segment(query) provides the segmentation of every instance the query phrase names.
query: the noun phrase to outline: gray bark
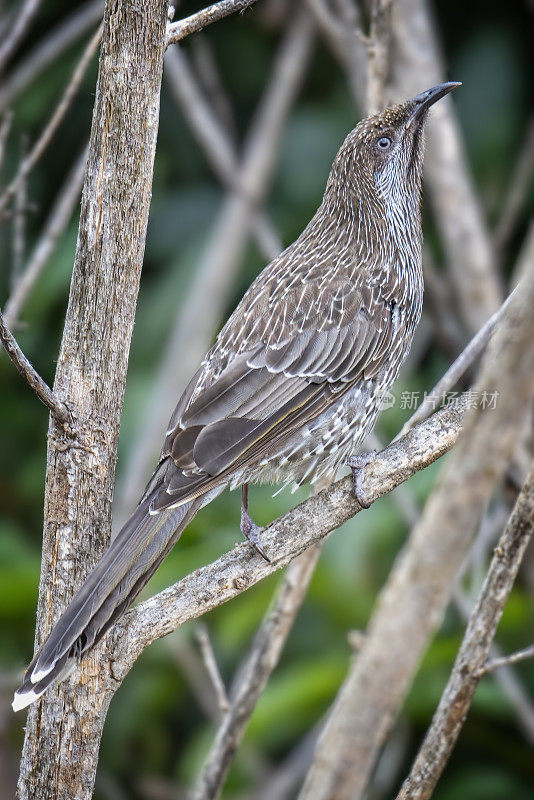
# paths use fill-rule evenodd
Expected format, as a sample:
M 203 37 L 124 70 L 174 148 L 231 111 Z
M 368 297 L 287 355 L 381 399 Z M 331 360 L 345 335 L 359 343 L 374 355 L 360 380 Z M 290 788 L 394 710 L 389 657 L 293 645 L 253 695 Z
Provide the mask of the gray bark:
M 429 800 L 455 745 L 466 717 L 477 686 L 484 673 L 484 668 L 504 607 L 509 595 L 534 528 L 534 470 L 531 469 L 494 553 L 490 567 L 475 607 L 470 617 L 466 632 L 452 671 L 429 729 L 410 773 L 395 800 Z
M 43 556 L 37 620 L 36 645 L 41 642 L 84 577 L 100 557 L 109 539 L 111 516 L 110 512 L 119 426 L 131 334 L 145 242 L 159 112 L 159 100 L 167 18 L 167 3 L 159 0 L 134 3 L 107 0 L 88 161 L 71 289 L 54 388 L 57 397 L 70 408 L 81 436 L 76 441 L 52 421 L 49 428 L 45 500 Z M 69 681 L 52 690 L 29 711 L 18 789 L 20 800 L 60 800 L 89 798 L 92 793 L 99 742 L 110 696 L 99 691 L 102 676 L 100 647 L 96 649 Z
M 424 512 L 398 559 L 382 592 L 369 624 L 362 648 L 339 692 L 317 746 L 313 763 L 298 800 L 355 800 L 362 797 L 378 753 L 397 714 L 430 639 L 442 620 L 458 570 L 469 548 L 478 522 L 495 486 L 501 478 L 522 434 L 534 393 L 534 359 L 532 305 L 534 301 L 534 266 L 531 260 L 518 293 L 511 300 L 484 357 L 474 391 L 479 399 L 485 391 L 498 397 L 496 408 L 484 410 L 480 404 L 467 411 L 464 430 L 437 487 L 428 500 Z

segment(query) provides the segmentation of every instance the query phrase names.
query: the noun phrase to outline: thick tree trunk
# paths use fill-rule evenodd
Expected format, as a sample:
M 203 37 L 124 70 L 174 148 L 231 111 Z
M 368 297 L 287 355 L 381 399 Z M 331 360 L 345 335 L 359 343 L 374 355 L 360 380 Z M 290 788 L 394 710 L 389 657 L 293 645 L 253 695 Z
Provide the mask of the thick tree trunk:
M 159 101 L 168 5 L 164 0 L 107 0 L 90 146 L 70 296 L 54 387 L 57 396 L 71 408 L 80 436 L 74 440 L 52 420 L 49 432 L 44 523 L 43 559 L 38 609 L 36 643 L 40 643 L 84 577 L 100 557 L 108 541 L 116 450 L 131 335 L 145 242 L 159 114 Z M 110 675 L 101 668 L 99 647 L 67 683 L 49 693 L 29 711 L 18 789 L 20 800 L 83 800 L 92 794 L 100 736 L 111 694 L 109 690 Z

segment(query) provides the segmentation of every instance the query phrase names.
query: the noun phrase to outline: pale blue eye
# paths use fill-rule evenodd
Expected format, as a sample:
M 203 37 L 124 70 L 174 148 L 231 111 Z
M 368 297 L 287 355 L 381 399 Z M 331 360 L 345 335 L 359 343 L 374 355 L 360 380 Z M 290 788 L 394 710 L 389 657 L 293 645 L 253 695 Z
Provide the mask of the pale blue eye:
M 391 147 L 392 143 L 391 137 L 383 136 L 378 139 L 376 143 L 377 147 L 381 151 L 387 151 Z

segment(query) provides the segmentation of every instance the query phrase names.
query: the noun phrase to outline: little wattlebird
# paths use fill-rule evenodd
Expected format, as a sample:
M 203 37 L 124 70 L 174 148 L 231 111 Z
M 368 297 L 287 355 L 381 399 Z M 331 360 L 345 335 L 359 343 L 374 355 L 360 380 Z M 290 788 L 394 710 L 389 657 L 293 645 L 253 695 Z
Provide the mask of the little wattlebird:
M 301 236 L 263 270 L 244 296 L 190 382 L 172 415 L 158 466 L 134 512 L 85 581 L 34 658 L 12 704 L 15 710 L 25 707 L 66 674 L 133 601 L 197 512 L 227 486 L 243 486 L 242 531 L 261 553 L 258 530 L 247 513 L 246 488 L 248 482 L 313 483 L 333 478 L 375 423 L 382 398 L 395 379 L 409 348 L 421 314 L 422 294 L 420 198 L 424 127 L 429 107 L 460 84 L 451 82 L 438 85 L 399 105 L 365 119 L 347 136 L 334 161 L 321 205 Z

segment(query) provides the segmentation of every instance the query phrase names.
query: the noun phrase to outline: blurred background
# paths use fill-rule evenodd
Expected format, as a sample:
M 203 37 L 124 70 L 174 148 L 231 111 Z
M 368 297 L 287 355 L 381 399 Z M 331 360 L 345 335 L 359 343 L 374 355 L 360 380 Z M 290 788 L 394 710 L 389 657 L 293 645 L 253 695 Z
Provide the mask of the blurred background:
M 318 16 L 295 21 L 291 1 L 261 0 L 251 11 L 225 19 L 167 52 L 152 203 L 119 446 L 114 527 L 129 513 L 153 468 L 173 404 L 225 317 L 266 262 L 299 234 L 319 204 L 331 162 L 344 137 L 366 111 L 358 79 L 319 20 L 322 5 L 333 13 L 353 2 L 312 3 Z M 0 91 L 1 196 L 38 140 L 85 53 L 87 65 L 46 151 L 13 193 L 12 209 L 1 218 L 0 299 L 23 350 L 46 381 L 52 383 L 68 295 L 76 238 L 80 191 L 96 81 L 97 56 L 87 49 L 101 14 L 101 2 L 65 4 L 48 0 L 41 3 L 26 36 L 7 62 Z M 311 756 L 316 727 L 332 702 L 353 656 L 349 633 L 365 629 L 372 607 L 411 525 L 440 471 L 439 463 L 412 477 L 400 498 L 385 497 L 329 538 L 280 662 L 255 711 L 223 793 L 227 800 L 268 797 L 270 783 L 283 769 L 292 770 L 298 787 Z M 429 6 L 446 78 L 464 82 L 452 98 L 486 243 L 490 247 L 495 293 L 507 291 L 534 211 L 533 4 L 526 0 L 508 4 L 436 0 Z M 174 800 L 195 778 L 215 731 L 218 710 L 192 623 L 151 646 L 136 664 L 111 704 L 103 739 L 95 796 L 101 800 Z M 23 729 L 23 715 L 11 715 L 11 694 L 32 654 L 39 573 L 48 414 L 0 352 L 0 798 L 13 796 Z M 435 794 L 436 800 L 521 800 L 534 797 L 534 674 L 529 661 L 514 668 L 512 689 L 495 675 L 483 678 L 457 746 Z M 384 443 L 392 438 L 459 351 L 491 309 L 491 286 L 480 287 L 490 298 L 466 315 L 436 203 L 426 192 L 423 200 L 427 294 L 424 317 L 411 354 L 394 391 L 395 403 L 380 419 L 376 433 Z M 474 554 L 440 630 L 426 654 L 396 726 L 384 748 L 368 796 L 375 799 L 391 797 L 407 771 L 438 702 L 464 631 L 464 615 L 479 587 L 488 555 L 507 515 L 497 500 L 485 516 Z M 227 492 L 200 513 L 144 592 L 145 598 L 219 556 L 239 540 L 239 495 Z M 224 680 L 229 686 L 281 578 L 278 574 L 203 618 Z M 504 653 L 529 645 L 534 631 L 534 553 L 528 554 L 496 637 Z M 250 494 L 251 515 L 263 525 L 307 495 L 252 487 Z M 416 74 L 415 92 L 438 82 L 424 71 Z M 176 20 L 199 9 L 200 3 L 179 3 Z M 18 5 L 9 3 L 1 10 L 0 27 Z M 355 5 L 365 30 L 367 8 Z M 31 278 L 21 291 L 21 276 Z

